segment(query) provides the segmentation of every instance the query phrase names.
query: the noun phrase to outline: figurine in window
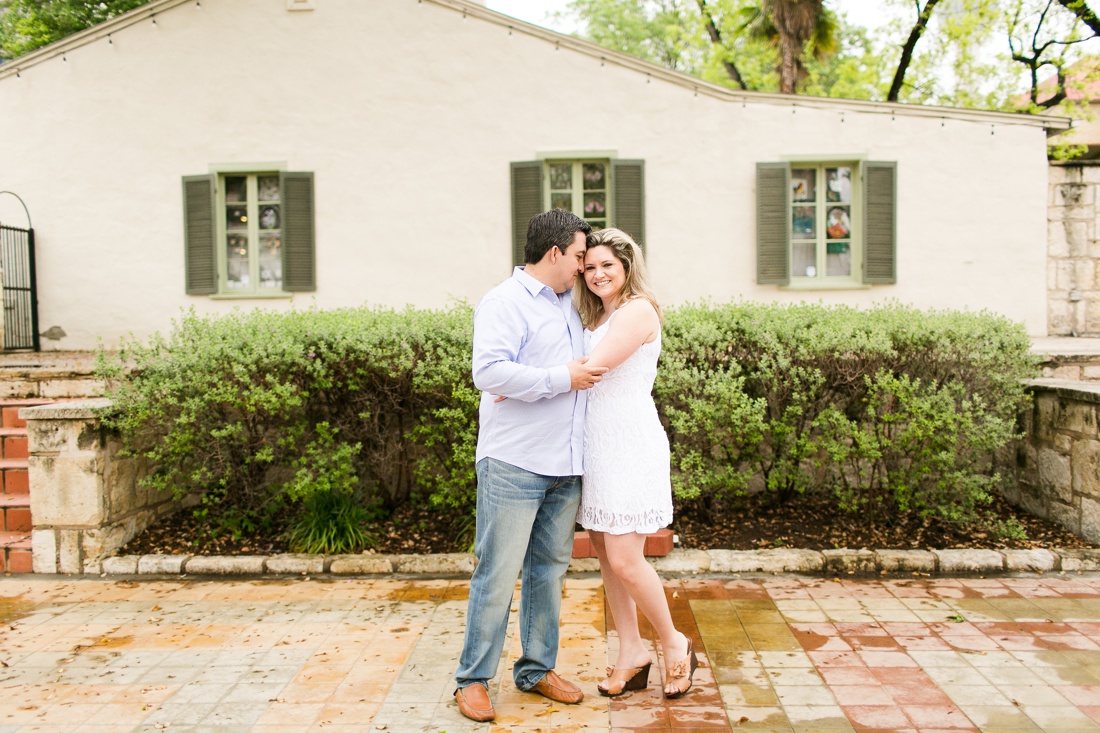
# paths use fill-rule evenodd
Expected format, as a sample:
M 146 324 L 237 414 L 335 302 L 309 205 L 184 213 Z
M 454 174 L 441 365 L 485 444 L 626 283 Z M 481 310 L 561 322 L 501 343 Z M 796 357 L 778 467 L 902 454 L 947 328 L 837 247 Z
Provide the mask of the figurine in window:
M 829 211 L 826 229 L 828 239 L 843 239 L 848 237 L 850 233 L 850 220 L 846 209 L 839 208 L 834 208 Z

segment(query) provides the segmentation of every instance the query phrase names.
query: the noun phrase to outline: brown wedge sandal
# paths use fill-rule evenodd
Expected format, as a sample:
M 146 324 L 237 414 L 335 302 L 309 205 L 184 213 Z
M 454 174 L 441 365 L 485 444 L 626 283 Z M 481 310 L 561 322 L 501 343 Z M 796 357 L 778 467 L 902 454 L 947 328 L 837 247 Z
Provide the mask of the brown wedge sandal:
M 698 667 L 698 660 L 693 648 L 693 640 L 688 638 L 687 655 L 666 670 L 664 697 L 668 699 L 674 699 L 680 697 L 690 690 L 693 680 L 693 675 Z M 671 693 L 666 690 L 671 686 L 675 687 L 676 691 Z M 684 682 L 686 679 L 686 687 Z
M 607 667 L 607 687 L 598 684 L 597 689 L 602 696 L 611 697 L 617 697 L 626 692 L 646 689 L 648 685 L 648 678 L 652 662 L 647 662 L 644 666 L 620 669 L 613 667 Z

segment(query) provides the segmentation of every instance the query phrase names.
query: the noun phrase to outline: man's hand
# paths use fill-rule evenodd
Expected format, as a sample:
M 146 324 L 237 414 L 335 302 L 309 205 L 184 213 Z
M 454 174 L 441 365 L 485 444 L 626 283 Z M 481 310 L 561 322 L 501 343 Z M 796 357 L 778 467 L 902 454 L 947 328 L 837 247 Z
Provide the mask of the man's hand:
M 568 363 L 567 366 L 570 376 L 571 384 L 571 390 L 582 390 L 589 389 L 601 380 L 603 375 L 608 371 L 608 367 L 590 367 L 586 365 L 589 357 L 581 357 Z

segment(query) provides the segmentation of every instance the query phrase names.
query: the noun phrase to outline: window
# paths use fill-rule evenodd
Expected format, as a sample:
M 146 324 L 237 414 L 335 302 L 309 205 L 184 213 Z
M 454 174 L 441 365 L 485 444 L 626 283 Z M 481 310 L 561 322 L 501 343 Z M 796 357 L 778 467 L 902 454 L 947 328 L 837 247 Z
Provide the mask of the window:
M 224 232 L 219 232 L 219 240 L 224 236 L 226 244 L 219 259 L 219 279 L 224 285 L 224 291 L 244 294 L 260 291 L 277 292 L 282 290 L 281 231 L 281 204 L 280 181 L 278 174 L 219 175 L 218 194 L 220 209 L 224 211 Z
M 528 222 L 534 215 L 552 208 L 567 208 L 587 221 L 595 228 L 617 227 L 631 235 L 640 246 L 645 247 L 644 186 L 644 161 L 631 159 L 563 158 L 511 163 L 513 265 L 523 265 L 523 252 Z
M 313 180 L 312 173 L 282 172 L 229 172 L 184 178 L 186 290 L 189 294 L 206 294 L 236 297 L 258 297 L 283 295 L 290 292 L 315 290 Z
M 801 167 L 791 169 L 791 278 L 852 278 L 853 239 L 852 224 L 852 164 L 848 165 Z
M 596 229 L 607 228 L 609 201 L 609 165 L 607 161 L 548 161 L 546 180 L 549 208 L 561 208 L 569 210 L 583 218 Z
M 837 161 L 820 163 L 760 163 L 757 167 L 757 283 L 807 287 L 838 287 L 896 282 L 895 208 L 896 190 L 896 167 L 894 163 Z

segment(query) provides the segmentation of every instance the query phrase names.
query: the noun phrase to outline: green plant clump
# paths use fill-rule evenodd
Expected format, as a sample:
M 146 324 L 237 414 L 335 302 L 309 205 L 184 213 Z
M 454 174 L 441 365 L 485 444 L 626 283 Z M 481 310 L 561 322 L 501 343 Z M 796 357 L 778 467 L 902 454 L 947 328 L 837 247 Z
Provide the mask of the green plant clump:
M 365 308 L 276 312 L 257 310 L 218 316 L 187 312 L 174 322 L 170 334 L 126 341 L 116 355 L 101 354 L 98 365 L 113 403 L 103 420 L 121 436 L 125 453 L 141 459 L 150 468 L 143 482 L 146 487 L 200 500 L 198 511 L 212 535 L 286 527 L 289 517 L 327 505 L 307 501 L 316 494 L 357 495 L 383 514 L 416 495 L 466 511 L 472 496 L 478 396 L 469 373 L 472 311 L 460 303 L 447 310 Z
M 128 340 L 117 355 L 101 354 L 100 367 L 114 405 L 103 418 L 121 436 L 125 451 L 150 466 L 144 486 L 193 498 L 211 534 L 295 526 L 298 540 L 324 535 L 316 521 L 360 525 L 409 501 L 427 501 L 447 512 L 459 535 L 473 512 L 476 484 L 474 465 L 479 394 L 470 380 L 472 309 L 464 303 L 443 310 L 364 308 L 275 312 L 258 310 L 219 316 L 184 313 L 167 336 Z M 839 505 L 871 524 L 914 512 L 958 522 L 976 521 L 1001 479 L 993 470 L 992 454 L 1017 436 L 1016 416 L 1028 403 L 1022 380 L 1036 373 L 1023 327 L 995 314 L 920 310 L 893 303 L 866 309 L 808 304 L 702 303 L 667 309 L 663 353 L 653 394 L 670 438 L 675 496 L 706 508 L 729 496 L 761 490 L 781 502 L 808 491 L 829 491 Z M 370 540 L 345 529 L 338 546 L 367 546 Z M 346 508 L 350 497 L 367 511 L 361 515 Z

